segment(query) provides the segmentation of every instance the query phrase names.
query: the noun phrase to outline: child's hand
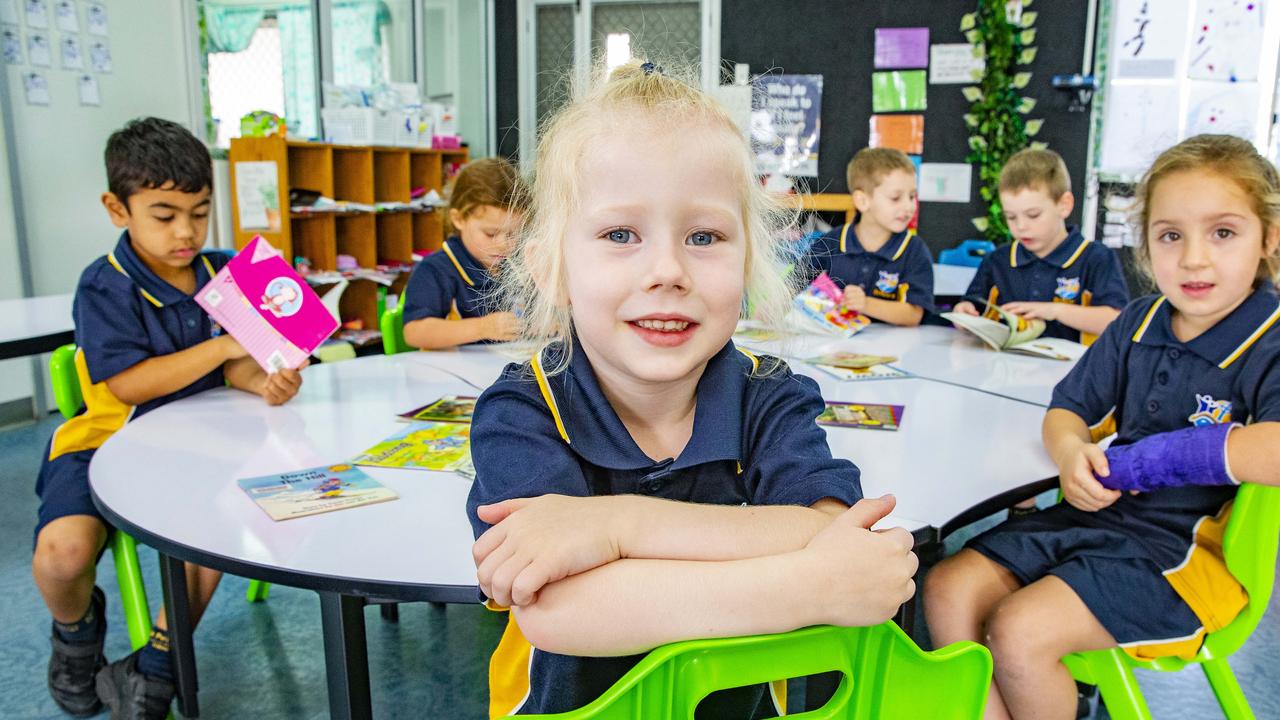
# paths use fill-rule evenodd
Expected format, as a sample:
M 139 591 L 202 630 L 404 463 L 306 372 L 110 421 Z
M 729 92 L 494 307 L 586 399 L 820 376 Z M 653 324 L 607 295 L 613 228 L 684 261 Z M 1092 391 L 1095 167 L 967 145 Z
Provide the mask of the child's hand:
M 855 284 L 845 285 L 843 299 L 843 306 L 854 311 L 861 313 L 865 312 L 867 296 L 865 292 L 861 286 Z
M 613 536 L 615 498 L 544 495 L 539 497 L 514 499 L 477 508 L 479 519 L 494 525 L 480 537 L 473 546 L 473 558 L 476 564 L 479 583 L 486 596 L 503 606 L 522 606 L 534 603 L 539 590 L 545 585 L 617 560 L 621 556 L 619 544 Z
M 259 394 L 265 399 L 268 405 L 275 406 L 283 404 L 294 397 L 300 388 L 302 381 L 301 370 L 308 365 L 309 360 L 297 369 L 283 369 L 273 373 L 264 373 L 262 384 Z
M 1026 319 L 1040 319 L 1047 322 L 1057 320 L 1061 304 L 1050 302 L 1026 302 L 1020 301 L 1008 303 L 1002 306 L 1003 310 L 1017 315 Z
M 803 574 L 814 582 L 813 587 L 800 592 L 812 592 L 820 606 L 816 622 L 844 626 L 865 626 L 877 624 L 891 618 L 901 605 L 915 595 L 914 576 L 918 567 L 918 559 L 912 551 L 913 537 L 902 528 L 874 531 L 867 529 L 891 512 L 897 502 L 892 495 L 875 499 L 863 499 L 839 515 L 798 553 L 810 564 Z
M 1104 451 L 1096 444 L 1082 442 L 1079 446 L 1064 453 L 1062 459 L 1058 462 L 1060 474 L 1061 487 L 1064 499 L 1075 508 L 1088 512 L 1097 512 L 1115 503 L 1121 495 L 1120 491 L 1105 488 L 1098 480 L 1097 476 L 1106 477 L 1111 473 Z
M 963 301 L 956 304 L 952 309 L 952 311 L 958 313 L 975 317 L 979 315 L 975 305 L 971 302 L 967 301 Z
M 486 338 L 499 341 L 509 341 L 517 339 L 519 335 L 519 322 L 516 316 L 510 312 L 495 312 L 484 317 L 488 323 L 486 330 Z
M 213 342 L 220 343 L 225 362 L 242 358 L 247 357 L 248 353 L 239 342 L 229 334 L 224 333 L 211 341 Z

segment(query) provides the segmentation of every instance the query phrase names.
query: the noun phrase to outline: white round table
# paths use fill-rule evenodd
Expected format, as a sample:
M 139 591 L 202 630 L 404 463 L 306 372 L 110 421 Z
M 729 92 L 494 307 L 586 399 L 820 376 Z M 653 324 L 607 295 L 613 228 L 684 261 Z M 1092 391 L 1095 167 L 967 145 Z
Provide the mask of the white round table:
M 486 347 L 377 357 L 310 367 L 299 395 L 283 407 L 267 407 L 258 396 L 223 388 L 172 403 L 126 424 L 96 452 L 89 471 L 95 502 L 110 522 L 161 552 L 181 707 L 188 716 L 196 712 L 194 662 L 185 605 L 184 560 L 247 577 L 316 590 L 320 596 L 332 717 L 368 717 L 371 711 L 362 607 L 372 599 L 477 602 L 471 529 L 464 510 L 470 482 L 451 473 L 364 468 L 401 497 L 395 501 L 279 522 L 271 520 L 236 484 L 237 479 L 342 462 L 403 427 L 395 415 L 448 394 L 479 395 L 511 360 Z M 1056 472 L 1039 443 L 1043 407 L 993 392 L 919 378 L 842 383 L 803 363 L 792 362 L 792 368 L 817 379 L 826 399 L 905 405 L 900 431 L 826 428 L 833 452 L 860 465 L 864 492 L 870 496 L 891 492 L 899 498 L 894 523 L 915 531 L 918 542 L 935 542 L 945 529 L 1043 489 Z M 959 333 L 941 328 L 893 329 L 872 328 L 852 340 L 801 338 L 791 344 L 900 355 L 904 369 L 919 355 L 919 368 L 940 348 L 977 369 L 980 359 L 1000 362 L 1006 357 L 963 345 Z
M 49 352 L 62 345 L 73 341 L 74 327 L 72 315 L 73 295 L 69 294 L 0 300 L 0 360 Z

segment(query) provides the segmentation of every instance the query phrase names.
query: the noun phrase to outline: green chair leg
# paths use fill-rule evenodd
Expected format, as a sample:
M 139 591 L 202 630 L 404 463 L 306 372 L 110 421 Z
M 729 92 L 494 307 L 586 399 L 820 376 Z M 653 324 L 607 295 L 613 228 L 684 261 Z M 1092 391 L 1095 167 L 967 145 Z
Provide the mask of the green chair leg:
M 1218 658 L 1201 663 L 1205 675 L 1225 715 L 1228 720 L 1254 720 L 1255 717 L 1239 684 L 1225 658 Z
M 266 601 L 268 599 L 270 584 L 259 580 L 251 580 L 246 593 L 246 599 L 249 603 Z
M 152 631 L 151 617 L 136 549 L 136 541 L 126 533 L 116 530 L 112 535 L 111 546 L 126 623 L 132 648 L 136 650 L 146 644 Z
M 1153 720 L 1132 669 L 1128 663 L 1124 651 L 1117 648 L 1109 651 L 1097 651 L 1068 656 L 1072 659 L 1087 663 L 1090 677 L 1086 681 L 1097 685 L 1099 693 L 1106 705 L 1108 713 L 1113 720 Z M 1074 663 L 1068 662 L 1069 668 Z

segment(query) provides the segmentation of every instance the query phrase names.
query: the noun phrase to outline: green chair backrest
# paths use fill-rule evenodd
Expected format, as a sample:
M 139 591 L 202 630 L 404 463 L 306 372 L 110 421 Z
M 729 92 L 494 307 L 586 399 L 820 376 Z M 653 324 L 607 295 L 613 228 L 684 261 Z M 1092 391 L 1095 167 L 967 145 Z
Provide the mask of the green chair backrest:
M 398 304 L 395 308 L 383 312 L 380 317 L 380 331 L 382 335 L 384 354 L 392 355 L 413 350 L 414 348 L 405 342 L 403 330 L 403 306 Z
M 1226 657 L 1240 648 L 1258 624 L 1268 606 L 1273 589 L 1278 546 L 1280 537 L 1280 488 L 1244 482 L 1238 491 L 1223 539 L 1223 551 L 1228 568 L 1248 593 L 1249 602 L 1231 623 L 1206 638 L 1201 654 L 1207 658 Z
M 931 653 L 921 650 L 897 625 L 886 623 L 864 628 L 817 626 L 782 634 L 680 642 L 656 648 L 603 695 L 582 709 L 556 715 L 536 716 L 548 720 L 687 720 L 693 718 L 698 703 L 709 694 L 719 690 L 832 671 L 840 671 L 844 676 L 833 698 L 824 707 L 789 717 L 800 718 L 912 718 L 978 718 L 982 715 L 992 671 L 992 659 L 986 648 L 971 642 L 956 643 Z
M 66 344 L 56 349 L 51 356 L 49 367 L 55 404 L 64 418 L 69 419 L 75 416 L 84 403 L 75 363 L 77 348 L 76 344 Z

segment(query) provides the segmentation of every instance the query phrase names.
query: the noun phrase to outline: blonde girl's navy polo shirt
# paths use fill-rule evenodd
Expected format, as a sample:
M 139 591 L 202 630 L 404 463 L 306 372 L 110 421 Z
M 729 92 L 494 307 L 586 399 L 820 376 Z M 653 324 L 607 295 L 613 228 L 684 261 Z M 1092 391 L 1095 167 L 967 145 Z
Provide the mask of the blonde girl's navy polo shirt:
M 814 421 L 825 405 L 814 381 L 791 373 L 779 359 L 747 355 L 729 343 L 709 360 L 699 384 L 692 437 L 678 458 L 655 461 L 640 450 L 602 392 L 584 350 L 576 342 L 567 370 L 548 377 L 541 367 L 554 365 L 556 346 L 546 349 L 528 365 L 508 365 L 502 377 L 479 397 L 472 424 L 472 454 L 477 474 L 466 507 L 476 538 L 490 527 L 475 515 L 478 505 L 553 493 L 577 496 L 639 494 L 681 501 L 726 505 L 811 505 L 828 496 L 850 505 L 862 497 L 858 467 L 846 460 L 833 458 L 823 431 Z M 510 617 L 508 628 L 491 662 L 491 703 L 500 712 L 551 713 L 579 708 L 602 694 L 643 657 L 586 658 L 558 655 L 530 648 Z M 773 713 L 760 685 L 713 695 L 714 717 L 750 717 Z
M 918 237 L 905 231 L 892 235 L 882 247 L 875 251 L 865 251 L 854 231 L 855 222 L 836 228 L 814 241 L 807 254 L 811 279 L 824 271 L 841 286 L 854 285 L 861 286 L 868 296 L 884 300 L 905 302 L 932 312 L 934 299 L 934 279 L 931 253 L 925 243 Z
M 486 269 L 471 256 L 457 236 L 445 240 L 440 251 L 428 255 L 415 267 L 405 288 L 403 321 L 406 323 L 429 317 L 453 319 L 479 317 L 494 311 L 489 307 L 496 284 Z
M 1100 244 L 1086 241 L 1077 227 L 1072 227 L 1066 239 L 1044 258 L 1039 258 L 1015 241 L 984 258 L 966 293 L 966 298 L 980 307 L 984 299 L 998 306 L 1017 301 L 1028 302 L 1058 302 L 1067 304 L 1123 308 L 1130 298 L 1117 254 Z M 1046 323 L 1045 336 L 1081 341 L 1081 333 L 1056 321 Z

